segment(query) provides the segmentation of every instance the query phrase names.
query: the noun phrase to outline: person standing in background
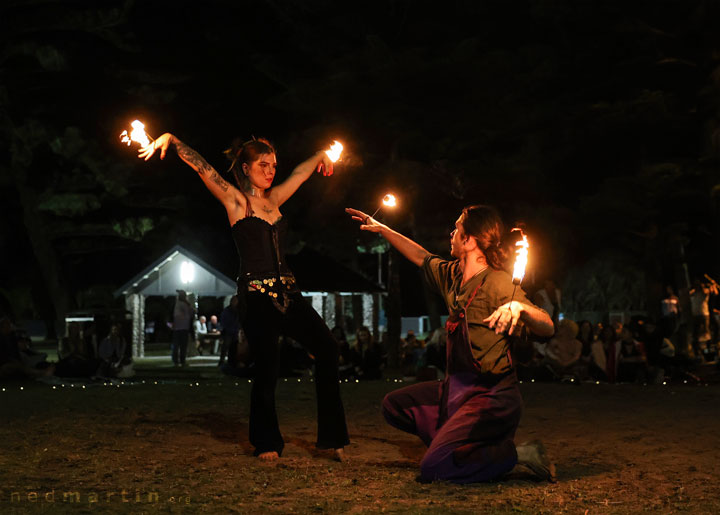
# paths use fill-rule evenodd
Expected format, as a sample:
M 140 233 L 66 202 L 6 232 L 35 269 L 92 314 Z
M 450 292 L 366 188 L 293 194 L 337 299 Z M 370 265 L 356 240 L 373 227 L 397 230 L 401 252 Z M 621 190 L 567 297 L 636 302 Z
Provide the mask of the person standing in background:
M 174 307 L 173 314 L 172 343 L 172 360 L 175 366 L 185 366 L 186 360 L 188 339 L 194 312 L 190 304 L 187 299 L 187 293 L 183 290 L 177 290 L 177 299 Z

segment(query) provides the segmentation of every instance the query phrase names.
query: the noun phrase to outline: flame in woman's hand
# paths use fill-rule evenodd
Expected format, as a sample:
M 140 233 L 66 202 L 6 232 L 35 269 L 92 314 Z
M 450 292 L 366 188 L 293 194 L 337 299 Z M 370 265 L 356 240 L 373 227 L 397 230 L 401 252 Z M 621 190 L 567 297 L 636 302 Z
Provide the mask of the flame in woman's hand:
M 326 154 L 330 159 L 333 163 L 337 162 L 341 156 L 343 149 L 343 145 L 339 141 L 335 140 L 331 146 L 330 149 L 325 151 Z
M 144 124 L 138 120 L 136 120 L 131 123 L 132 131 L 128 134 L 127 130 L 122 132 L 120 136 L 122 142 L 130 146 L 132 141 L 139 143 L 141 147 L 145 147 L 150 144 L 150 140 L 147 134 L 144 129 Z
M 383 205 L 390 207 L 395 207 L 397 204 L 397 200 L 395 196 L 391 194 L 386 194 L 382 201 Z

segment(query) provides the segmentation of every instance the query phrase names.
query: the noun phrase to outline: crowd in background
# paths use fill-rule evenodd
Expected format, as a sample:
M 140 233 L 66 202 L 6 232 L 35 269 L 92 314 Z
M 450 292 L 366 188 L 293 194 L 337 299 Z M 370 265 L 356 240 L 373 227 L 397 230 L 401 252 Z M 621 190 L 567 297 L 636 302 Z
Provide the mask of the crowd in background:
M 78 322 L 68 322 L 67 327 L 67 335 L 58 342 L 57 353 L 57 361 L 49 361 L 47 353 L 34 351 L 31 339 L 25 331 L 14 325 L 10 318 L 4 316 L 0 321 L 0 379 L 75 378 L 89 378 L 99 380 L 111 378 L 125 378 L 134 375 L 132 359 L 129 354 L 129 348 L 122 332 L 123 327 L 121 323 L 111 323 L 106 333 L 98 341 L 95 323 L 85 325 Z
M 720 335 L 720 310 L 715 307 L 720 289 L 715 281 L 705 275 L 706 281 L 697 278 L 691 287 L 684 292 L 688 301 L 682 302 L 669 285 L 666 289 L 666 294 L 661 303 L 660 317 L 636 316 L 627 321 L 615 320 L 592 323 L 588 320 L 575 321 L 563 316 L 561 294 L 552 281 L 546 281 L 544 287 L 535 294 L 534 301 L 551 315 L 556 328 L 555 335 L 549 339 L 516 340 L 512 347 L 520 378 L 542 380 L 658 383 L 681 380 L 699 381 L 698 370 L 704 364 L 717 364 L 718 342 Z
M 563 315 L 561 291 L 552 281 L 546 281 L 533 297 L 534 302 L 551 316 L 556 329 L 553 337 L 542 340 L 522 332 L 511 339 L 511 351 L 520 379 L 574 382 L 590 381 L 656 383 L 683 380 L 700 380 L 696 374 L 700 365 L 717 363 L 720 334 L 720 286 L 706 275 L 704 280 L 698 279 L 685 291 L 686 303 L 669 286 L 661 304 L 660 317 L 637 316 L 625 322 L 618 320 L 595 322 L 584 320 L 574 321 Z M 58 344 L 58 361 L 49 361 L 47 354 L 33 350 L 31 339 L 6 316 L 0 319 L 0 379 L 59 377 L 84 377 L 97 379 L 133 376 L 132 357 L 120 323 L 110 323 L 99 336 L 95 324 L 68 322 L 65 336 Z M 218 365 L 225 374 L 251 378 L 254 371 L 248 345 L 240 324 L 237 297 L 233 297 L 220 315 L 197 316 L 187 299 L 185 292 L 179 291 L 173 311 L 171 355 L 176 366 L 184 366 L 186 357 L 206 353 L 219 355 Z M 377 341 L 369 327 L 360 326 L 350 338 L 340 325 L 331 330 L 338 344 L 340 380 L 366 380 L 381 379 L 388 363 L 388 350 L 382 341 Z M 401 375 L 407 379 L 434 380 L 443 378 L 446 356 L 446 333 L 443 327 L 433 330 L 422 340 L 410 329 L 401 339 L 398 355 Z M 313 359 L 298 343 L 286 337 L 280 339 L 280 376 L 300 376 L 312 371 Z

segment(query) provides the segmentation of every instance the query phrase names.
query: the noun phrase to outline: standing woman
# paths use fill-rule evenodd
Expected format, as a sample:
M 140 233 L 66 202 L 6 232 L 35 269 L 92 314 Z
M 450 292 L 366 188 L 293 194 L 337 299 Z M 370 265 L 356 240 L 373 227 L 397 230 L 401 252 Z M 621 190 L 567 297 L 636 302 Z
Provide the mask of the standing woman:
M 544 447 L 538 442 L 516 447 L 513 440 L 520 419 L 522 404 L 516 375 L 510 355 L 508 334 L 512 335 L 521 323 L 540 336 L 552 336 L 553 322 L 546 312 L 534 306 L 519 288 L 511 302 L 513 287 L 511 275 L 504 271 L 503 225 L 497 212 L 492 207 L 477 205 L 465 208 L 455 223 L 450 242 L 452 262 L 432 255 L 420 245 L 380 223 L 361 211 L 350 209 L 345 210 L 356 220 L 362 222 L 361 229 L 378 233 L 408 259 L 423 269 L 425 280 L 443 296 L 450 314 L 447 325 L 447 362 L 445 380 L 423 382 L 391 392 L 383 400 L 383 414 L 390 425 L 418 436 L 429 447 L 421 463 L 421 480 L 446 480 L 459 483 L 487 481 L 500 477 L 520 463 L 544 479 L 554 479 L 554 467 L 545 455 Z
M 228 183 L 195 151 L 171 134 L 167 133 L 139 151 L 139 157 L 148 160 L 159 148 L 162 160 L 171 144 L 181 159 L 198 173 L 207 188 L 224 206 L 241 261 L 238 294 L 245 302 L 245 314 L 242 323 L 256 366 L 256 374 L 251 395 L 250 424 L 250 442 L 255 448 L 254 454 L 267 461 L 277 460 L 283 451 L 284 442 L 279 429 L 275 404 L 275 389 L 278 375 L 279 355 L 279 335 L 284 334 L 301 343 L 315 358 L 318 419 L 318 435 L 316 446 L 322 449 L 333 449 L 337 460 L 343 460 L 343 447 L 349 443 L 344 411 L 339 391 L 337 344 L 322 319 L 303 298 L 285 259 L 284 251 L 287 224 L 279 209 L 312 174 L 315 169 L 331 176 L 333 170 L 332 162 L 322 150 L 297 166 L 285 181 L 272 188 L 277 164 L 275 150 L 267 140 L 253 140 L 233 146 L 227 153 L 232 162 L 231 169 L 237 188 Z

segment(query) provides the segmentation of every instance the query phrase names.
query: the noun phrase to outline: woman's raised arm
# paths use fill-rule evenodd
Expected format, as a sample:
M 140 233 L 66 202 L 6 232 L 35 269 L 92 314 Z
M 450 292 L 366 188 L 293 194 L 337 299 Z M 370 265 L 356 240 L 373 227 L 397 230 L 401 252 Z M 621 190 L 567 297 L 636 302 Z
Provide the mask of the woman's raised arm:
M 201 155 L 170 133 L 165 133 L 149 145 L 139 150 L 139 157 L 148 161 L 159 148 L 161 152 L 160 158 L 164 159 L 169 145 L 174 145 L 178 156 L 187 164 L 197 172 L 207 188 L 226 208 L 229 215 L 239 207 L 243 212 L 245 200 L 236 188 L 223 179 L 217 172 Z
M 272 188 L 271 194 L 279 207 L 293 195 L 302 184 L 312 175 L 313 171 L 317 170 L 318 172 L 322 171 L 323 175 L 328 176 L 333 174 L 333 163 L 324 151 L 320 151 L 315 154 L 305 161 L 299 164 L 293 171 L 287 179 L 280 184 Z

